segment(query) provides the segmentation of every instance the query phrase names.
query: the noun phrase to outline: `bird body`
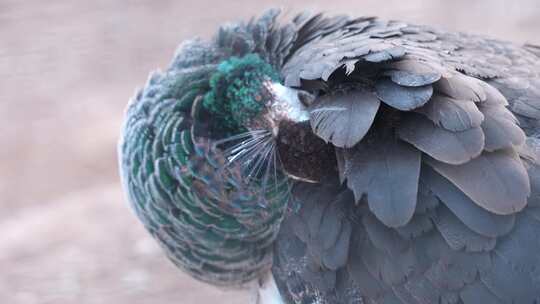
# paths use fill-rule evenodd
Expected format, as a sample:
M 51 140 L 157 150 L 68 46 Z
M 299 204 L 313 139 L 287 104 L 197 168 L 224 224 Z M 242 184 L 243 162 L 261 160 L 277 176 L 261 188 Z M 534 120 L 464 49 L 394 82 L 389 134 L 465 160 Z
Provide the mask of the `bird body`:
M 537 159 L 540 111 L 540 48 L 532 45 L 520 45 L 461 33 L 449 33 L 428 27 L 374 18 L 327 17 L 322 14 L 301 14 L 288 21 L 272 10 L 248 22 L 223 26 L 212 41 L 192 40 L 181 45 L 167 71 L 154 73 L 128 106 L 119 152 L 123 183 L 135 213 L 174 263 L 199 280 L 221 286 L 237 286 L 259 281 L 261 303 L 463 303 L 540 303 L 540 171 Z

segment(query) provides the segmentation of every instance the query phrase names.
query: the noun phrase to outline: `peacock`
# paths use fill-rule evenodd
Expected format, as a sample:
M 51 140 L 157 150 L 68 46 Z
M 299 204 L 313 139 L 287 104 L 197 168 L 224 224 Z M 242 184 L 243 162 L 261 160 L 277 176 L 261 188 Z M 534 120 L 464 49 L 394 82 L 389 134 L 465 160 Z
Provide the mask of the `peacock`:
M 330 16 L 305 12 L 289 18 L 276 9 L 249 20 L 222 26 L 212 39 L 194 39 L 181 43 L 167 69 L 153 73 L 128 104 L 119 147 L 119 162 L 123 185 L 134 213 L 176 266 L 200 281 L 222 287 L 256 287 L 259 303 L 339 303 L 416 304 L 540 303 L 540 126 L 540 46 L 507 42 L 471 34 L 442 31 L 431 27 L 369 17 Z

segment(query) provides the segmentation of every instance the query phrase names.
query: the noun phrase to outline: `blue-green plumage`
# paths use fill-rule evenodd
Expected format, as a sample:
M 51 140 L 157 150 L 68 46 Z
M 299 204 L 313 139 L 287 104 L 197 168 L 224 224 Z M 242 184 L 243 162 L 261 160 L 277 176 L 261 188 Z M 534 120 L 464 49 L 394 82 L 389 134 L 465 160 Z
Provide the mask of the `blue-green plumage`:
M 232 133 L 245 132 L 250 120 L 255 118 L 263 109 L 265 105 L 263 99 L 268 97 L 264 95 L 264 90 L 263 86 L 265 81 L 275 82 L 279 81 L 279 75 L 272 66 L 265 62 L 256 54 L 249 54 L 240 58 L 236 57 L 232 57 L 220 63 L 210 79 L 210 91 L 204 95 L 203 105 L 213 117 L 213 127 L 221 129 L 225 132 Z
M 249 132 L 244 125 L 262 110 L 262 100 L 255 100 L 262 90 L 263 81 L 276 81 L 279 75 L 255 53 L 243 56 L 208 61 L 190 58 L 201 63 L 188 69 L 177 69 L 173 66 L 167 72 L 153 75 L 145 89 L 140 92 L 128 108 L 123 141 L 121 147 L 124 180 L 134 209 L 149 231 L 160 243 L 174 262 L 200 279 L 217 284 L 241 284 L 256 278 L 271 266 L 271 247 L 289 199 L 287 179 L 279 172 L 271 150 L 260 161 L 257 175 L 246 182 L 249 167 L 243 167 L 238 163 L 228 161 L 226 151 L 242 140 L 252 140 L 263 133 Z M 272 176 L 263 172 L 263 168 L 272 167 Z M 236 140 L 228 140 L 232 135 L 243 134 Z M 213 121 L 205 120 L 204 115 L 212 115 Z M 258 140 L 259 145 L 268 141 Z M 176 60 L 175 65 L 183 64 Z

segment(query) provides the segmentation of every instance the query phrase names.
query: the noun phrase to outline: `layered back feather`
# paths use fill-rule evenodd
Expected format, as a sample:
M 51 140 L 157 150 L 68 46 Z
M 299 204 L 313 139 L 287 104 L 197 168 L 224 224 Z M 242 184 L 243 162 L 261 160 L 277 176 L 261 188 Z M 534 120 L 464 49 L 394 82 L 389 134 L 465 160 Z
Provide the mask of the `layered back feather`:
M 540 300 L 540 274 L 535 270 L 540 263 L 535 252 L 540 246 L 539 233 L 536 160 L 540 94 L 538 49 L 466 34 L 442 32 L 428 27 L 371 18 L 332 18 L 316 15 L 301 20 L 298 41 L 307 41 L 291 55 L 282 70 L 286 85 L 309 90 L 318 96 L 310 108 L 310 122 L 314 133 L 335 148 L 340 183 L 329 184 L 325 187 L 298 183 L 293 191 L 299 211 L 288 214 L 277 241 L 274 274 L 287 303 L 536 303 Z

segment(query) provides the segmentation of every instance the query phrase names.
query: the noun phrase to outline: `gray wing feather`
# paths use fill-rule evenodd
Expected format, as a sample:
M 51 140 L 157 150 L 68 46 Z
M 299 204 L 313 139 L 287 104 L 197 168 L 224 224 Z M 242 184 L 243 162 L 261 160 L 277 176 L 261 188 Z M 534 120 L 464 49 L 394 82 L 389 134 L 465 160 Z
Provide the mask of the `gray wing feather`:
M 423 152 L 440 161 L 451 164 L 463 164 L 480 155 L 484 147 L 484 135 L 480 127 L 473 128 L 460 132 L 454 132 L 438 127 L 432 122 L 422 115 L 410 113 L 400 124 L 397 131 L 400 138 L 408 142 Z
M 510 148 L 521 145 L 525 142 L 526 136 L 522 129 L 512 120 L 508 119 L 502 115 L 498 115 L 494 112 L 485 112 L 485 118 L 482 124 L 482 129 L 485 135 L 485 150 L 491 152 L 497 150 Z
M 486 82 L 479 82 L 479 83 L 483 89 L 486 95 L 486 99 L 482 103 L 482 105 L 497 105 L 508 106 L 509 104 L 505 96 L 497 89 L 491 85 Z
M 476 252 L 481 251 L 491 251 L 495 246 L 497 240 L 493 237 L 485 237 L 472 231 L 455 216 L 449 209 L 442 207 L 438 209 L 437 215 L 434 218 L 434 222 L 438 230 L 451 248 L 454 250 L 459 250 L 463 249 L 466 251 Z
M 390 76 L 391 80 L 397 84 L 403 86 L 408 86 L 415 87 L 428 85 L 437 81 L 442 77 L 441 73 L 432 67 L 420 61 L 414 60 L 403 60 L 390 63 L 388 67 L 392 69 L 385 73 Z
M 422 167 L 421 179 L 448 208 L 468 227 L 477 233 L 487 237 L 495 237 L 507 234 L 512 228 L 514 224 L 514 216 L 510 215 L 504 216 L 493 214 L 474 204 L 469 197 L 468 197 L 450 182 L 438 174 L 432 169 L 427 166 Z
M 350 92 L 327 95 L 320 97 L 309 110 L 310 112 L 310 122 L 314 133 L 324 140 L 333 144 L 337 147 L 352 147 L 360 141 L 366 134 L 370 128 L 374 120 L 380 104 L 379 100 L 371 93 L 367 91 L 356 90 Z
M 396 227 L 406 224 L 412 216 L 416 205 L 418 183 L 420 164 L 420 154 L 405 143 L 392 139 L 374 138 L 367 142 L 359 145 L 352 149 L 344 152 L 345 166 L 345 175 L 349 188 L 353 190 L 358 201 L 366 194 L 370 209 L 379 219 L 389 226 Z
M 467 130 L 473 128 L 479 127 L 484 119 L 484 115 L 479 110 L 475 103 L 468 101 L 462 101 L 440 95 L 435 95 L 429 103 L 418 109 L 416 111 L 425 115 L 434 123 L 439 126 L 453 132 L 458 132 Z
M 455 185 L 469 197 L 479 206 L 493 213 L 503 215 L 508 214 L 512 214 L 521 210 L 526 206 L 528 197 L 530 193 L 530 185 L 528 175 L 522 163 L 514 152 L 508 152 L 503 150 L 491 153 L 485 152 L 480 156 L 462 165 L 450 165 L 431 159 L 426 159 L 427 163 L 436 171 Z
M 459 74 L 455 74 L 451 77 L 444 77 L 434 85 L 436 90 L 441 93 L 459 100 L 468 100 L 478 102 L 485 101 L 487 97 L 485 92 L 483 88 L 475 78 L 474 78 Z
M 385 103 L 399 110 L 406 111 L 421 107 L 430 99 L 433 93 L 433 87 L 430 85 L 415 87 L 408 87 L 399 85 L 389 79 L 385 79 L 378 81 L 375 87 L 377 96 Z

